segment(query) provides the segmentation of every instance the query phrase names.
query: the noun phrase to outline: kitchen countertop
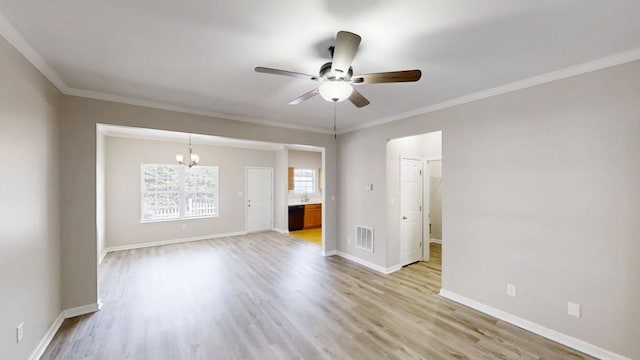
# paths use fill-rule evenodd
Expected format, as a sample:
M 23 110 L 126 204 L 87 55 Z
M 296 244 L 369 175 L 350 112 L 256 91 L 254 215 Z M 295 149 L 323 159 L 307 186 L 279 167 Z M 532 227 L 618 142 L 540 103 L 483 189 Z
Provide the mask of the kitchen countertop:
M 322 204 L 322 201 L 318 200 L 311 200 L 307 202 L 302 202 L 299 200 L 295 200 L 297 201 L 289 201 L 288 206 L 308 205 L 317 204 Z

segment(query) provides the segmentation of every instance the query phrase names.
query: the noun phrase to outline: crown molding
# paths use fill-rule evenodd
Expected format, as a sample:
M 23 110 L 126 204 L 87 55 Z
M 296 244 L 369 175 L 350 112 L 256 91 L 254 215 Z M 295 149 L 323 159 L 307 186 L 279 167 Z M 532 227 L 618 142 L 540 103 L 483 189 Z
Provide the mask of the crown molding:
M 219 113 L 191 107 L 172 104 L 141 99 L 135 97 L 123 96 L 90 90 L 74 88 L 67 88 L 66 95 L 131 105 L 178 112 L 209 117 L 243 122 L 269 126 L 307 131 L 326 134 L 333 134 L 332 130 L 301 125 L 267 120 L 254 118 L 231 114 Z
M 145 107 L 178 112 L 204 116 L 228 120 L 238 121 L 262 125 L 327 134 L 333 134 L 332 130 L 295 124 L 281 122 L 208 111 L 192 107 L 176 105 L 167 103 L 146 100 L 134 97 L 123 96 L 95 91 L 69 87 L 21 35 L 2 13 L 0 13 L 0 35 L 3 37 L 55 86 L 59 91 L 66 95 L 81 97 Z
M 14 47 L 62 93 L 66 93 L 68 87 L 57 74 L 44 60 L 28 43 L 17 30 L 1 12 L 0 15 L 0 34 Z
M 405 119 L 472 102 L 499 95 L 567 78 L 627 63 L 640 60 L 640 48 L 631 50 L 587 62 L 518 81 L 473 93 L 457 98 L 434 104 L 415 110 L 372 121 L 364 124 L 338 131 L 338 134 L 343 134 Z
M 250 123 L 327 134 L 333 134 L 332 130 L 282 122 L 214 112 L 191 107 L 159 102 L 89 90 L 74 88 L 69 87 L 32 47 L 28 43 L 11 23 L 0 12 L 0 34 L 12 45 L 59 90 L 66 95 L 81 97 L 158 109 Z M 640 47 L 631 50 L 529 78 L 473 93 L 457 98 L 434 104 L 414 110 L 375 120 L 364 124 L 337 131 L 339 135 L 413 117 L 499 95 L 602 69 L 640 60 Z

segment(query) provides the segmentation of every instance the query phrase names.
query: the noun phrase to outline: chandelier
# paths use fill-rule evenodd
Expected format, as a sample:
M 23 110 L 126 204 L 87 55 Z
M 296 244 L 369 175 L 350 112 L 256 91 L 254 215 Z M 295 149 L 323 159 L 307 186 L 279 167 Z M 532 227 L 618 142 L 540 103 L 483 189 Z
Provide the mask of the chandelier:
M 187 163 L 184 162 L 184 155 L 182 154 L 177 154 L 176 156 L 176 160 L 179 164 L 184 165 L 190 168 L 193 166 L 197 165 L 200 159 L 198 154 L 192 153 L 191 134 L 189 137 L 189 162 Z

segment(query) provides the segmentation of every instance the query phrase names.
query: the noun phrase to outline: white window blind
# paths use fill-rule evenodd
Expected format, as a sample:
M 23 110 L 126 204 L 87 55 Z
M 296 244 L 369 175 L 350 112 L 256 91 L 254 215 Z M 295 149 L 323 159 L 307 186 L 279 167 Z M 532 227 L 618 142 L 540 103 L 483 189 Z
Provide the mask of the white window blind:
M 204 217 L 218 217 L 218 167 L 206 166 L 197 166 L 190 168 L 180 165 L 141 164 L 141 222 L 147 222 Z
M 294 169 L 294 193 L 315 193 L 317 188 L 316 183 L 316 170 L 306 169 Z

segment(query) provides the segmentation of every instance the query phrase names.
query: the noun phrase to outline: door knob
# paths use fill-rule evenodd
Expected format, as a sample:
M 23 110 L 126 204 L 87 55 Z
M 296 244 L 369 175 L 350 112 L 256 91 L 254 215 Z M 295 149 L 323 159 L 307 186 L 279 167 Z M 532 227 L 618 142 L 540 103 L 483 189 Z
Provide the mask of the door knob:
M 406 220 L 409 219 L 405 216 L 404 215 L 402 219 L 404 220 Z

